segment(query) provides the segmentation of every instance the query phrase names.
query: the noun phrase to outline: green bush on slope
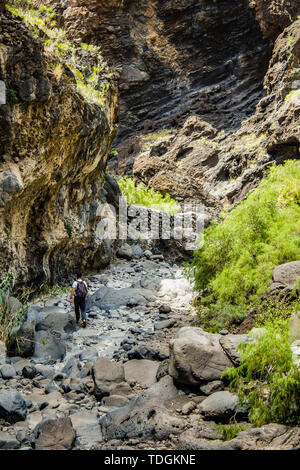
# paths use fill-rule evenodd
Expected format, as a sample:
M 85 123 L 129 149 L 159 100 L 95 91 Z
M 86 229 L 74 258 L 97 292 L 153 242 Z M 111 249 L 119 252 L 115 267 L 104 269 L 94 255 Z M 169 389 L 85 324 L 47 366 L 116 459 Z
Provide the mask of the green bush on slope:
M 291 424 L 300 424 L 299 412 L 300 406 L 300 374 L 292 360 L 292 354 L 288 329 L 288 320 L 274 319 L 264 324 L 265 334 L 255 339 L 254 343 L 240 346 L 241 350 L 241 363 L 239 367 L 229 369 L 223 373 L 223 378 L 229 380 L 231 390 L 239 393 L 239 397 L 242 404 L 249 404 L 249 420 L 257 427 L 271 422 Z
M 124 177 L 119 177 L 118 182 L 119 186 L 123 195 L 126 199 L 128 205 L 139 205 L 144 206 L 158 210 L 166 213 L 173 214 L 177 213 L 180 209 L 179 205 L 169 194 L 163 195 L 160 192 L 156 191 L 152 188 L 147 188 L 143 183 L 135 184 L 134 178 Z
M 255 305 L 266 289 L 274 268 L 283 263 L 300 259 L 300 162 L 296 160 L 289 160 L 283 165 L 271 167 L 266 177 L 261 182 L 257 188 L 249 194 L 246 200 L 242 202 L 228 214 L 223 214 L 221 223 L 210 226 L 205 232 L 204 247 L 196 252 L 189 273 L 195 278 L 195 288 L 199 293 L 200 298 L 199 307 L 200 317 L 205 327 L 210 328 L 216 328 L 227 326 L 235 320 L 239 321 L 247 314 L 246 306 Z

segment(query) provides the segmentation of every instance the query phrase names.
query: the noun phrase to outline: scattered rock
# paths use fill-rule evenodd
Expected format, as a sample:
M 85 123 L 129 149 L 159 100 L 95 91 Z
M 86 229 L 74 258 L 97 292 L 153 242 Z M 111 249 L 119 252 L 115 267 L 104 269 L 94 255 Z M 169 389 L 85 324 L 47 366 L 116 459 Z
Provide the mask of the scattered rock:
M 150 386 L 156 382 L 156 376 L 159 365 L 159 363 L 157 362 L 145 359 L 137 360 L 139 359 L 134 359 L 129 361 L 124 364 L 125 376 L 126 382 L 135 381 L 141 385 L 146 387 Z
M 176 325 L 176 320 L 172 319 L 168 319 L 170 320 L 165 320 L 154 323 L 154 328 L 155 330 L 159 330 L 167 328 L 171 328 Z
M 161 305 L 159 308 L 159 313 L 167 314 L 171 312 L 171 307 L 168 305 Z
M 38 424 L 34 430 L 35 442 L 35 450 L 70 450 L 74 447 L 75 439 L 76 435 L 70 418 L 62 417 L 64 418 L 51 419 L 47 419 Z
M 169 411 L 156 400 L 148 400 L 142 397 L 139 397 L 132 400 L 127 407 L 121 408 L 112 412 L 108 413 L 105 417 L 101 418 L 100 423 L 104 440 L 119 439 L 131 439 L 138 438 L 142 440 L 152 439 L 154 435 L 156 440 L 168 439 L 170 435 L 179 433 L 183 428 L 183 423 L 178 419 L 170 415 Z
M 210 395 L 216 392 L 224 390 L 224 384 L 222 381 L 218 380 L 217 381 L 213 381 L 201 386 L 200 387 L 200 391 L 205 395 Z
M 109 395 L 112 389 L 117 383 L 122 383 L 125 379 L 125 375 L 124 368 L 123 364 L 119 364 L 112 362 L 105 358 L 99 358 L 93 363 L 92 372 L 92 376 L 95 384 L 94 393 L 96 399 L 100 401 L 104 397 Z
M 4 365 L 0 366 L 0 374 L 1 374 L 3 379 L 9 379 L 17 375 L 15 368 L 11 365 L 7 364 Z
M 24 378 L 33 379 L 37 374 L 38 373 L 35 367 L 33 366 L 25 366 L 22 370 L 22 374 Z
M 220 391 L 212 394 L 201 403 L 199 409 L 205 419 L 209 420 L 213 420 L 217 422 L 227 422 L 234 416 L 238 418 L 245 415 L 247 412 L 239 407 L 239 401 L 238 396 L 231 393 L 227 391 Z
M 20 393 L 10 387 L 9 389 L 0 389 L 0 418 L 4 419 L 8 422 L 12 424 L 21 421 L 25 421 L 27 414 L 27 408 L 26 403 L 24 399 Z
M 167 400 L 168 400 L 177 396 L 179 392 L 177 388 L 175 386 L 172 378 L 168 375 L 164 377 L 159 381 L 160 382 L 155 383 L 145 392 L 145 396 L 149 397 L 150 398 L 158 398 L 161 402 L 162 403 Z
M 220 344 L 225 352 L 233 363 L 238 366 L 240 363 L 240 353 L 237 347 L 241 344 L 250 343 L 251 341 L 248 335 L 244 334 L 245 335 L 239 335 L 227 334 L 226 336 L 222 336 L 219 341 L 220 341 Z
M 76 433 L 76 438 L 75 445 L 89 449 L 93 445 L 102 442 L 102 435 L 99 423 L 98 413 L 93 411 L 79 411 L 79 412 L 71 414 L 70 417 L 73 427 Z
M 54 361 L 58 360 L 61 361 L 65 356 L 66 352 L 66 348 L 65 344 L 48 331 L 39 331 L 35 333 L 35 344 L 34 353 L 33 357 L 37 358 L 41 361 Z
M 147 346 L 138 346 L 138 347 L 128 353 L 128 358 L 131 359 L 148 359 L 152 361 L 159 360 L 161 356 L 158 350 L 151 348 Z
M 46 330 L 55 331 L 62 331 L 66 333 L 70 333 L 76 331 L 76 324 L 75 317 L 69 314 L 65 313 L 60 313 L 52 312 L 54 313 L 49 313 L 40 321 L 36 322 L 36 331 L 48 331 Z
M 286 263 L 279 266 L 274 269 L 272 278 L 274 283 L 277 283 L 282 285 L 290 290 L 293 290 L 296 284 L 298 278 L 300 278 L 300 261 L 295 261 Z
M 19 449 L 21 444 L 20 443 L 17 439 L 18 438 L 14 437 L 8 433 L 6 432 L 0 431 L 0 449 L 5 450 L 10 450 Z

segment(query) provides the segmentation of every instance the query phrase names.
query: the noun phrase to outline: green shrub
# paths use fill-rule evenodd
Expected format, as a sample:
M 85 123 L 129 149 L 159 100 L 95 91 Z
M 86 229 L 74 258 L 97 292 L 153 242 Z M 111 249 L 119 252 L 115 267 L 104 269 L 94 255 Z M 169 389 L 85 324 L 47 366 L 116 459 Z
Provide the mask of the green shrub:
M 19 101 L 16 90 L 10 89 L 7 92 L 7 99 L 8 103 L 12 106 L 17 103 L 19 102 Z
M 249 405 L 249 419 L 252 424 L 259 426 L 272 422 L 290 424 L 300 424 L 299 412 L 300 408 L 300 374 L 292 360 L 288 326 L 288 320 L 277 319 L 272 321 L 268 321 L 264 324 L 265 334 L 256 338 L 253 343 L 240 346 L 241 356 L 240 367 L 228 369 L 223 373 L 222 378 L 229 381 L 230 389 L 238 393 L 241 404 Z
M 71 70 L 75 78 L 78 91 L 88 102 L 103 106 L 109 86 L 107 79 L 108 75 L 108 67 L 101 54 L 100 48 L 96 46 L 83 43 L 79 45 L 67 39 L 65 30 L 58 27 L 55 13 L 51 7 L 41 5 L 37 2 L 28 0 L 12 0 L 6 6 L 11 13 L 21 18 L 31 30 L 42 42 L 44 46 L 49 48 L 52 53 L 56 57 Z M 97 63 L 91 67 L 87 67 L 86 55 L 82 55 L 83 49 L 90 53 L 90 63 Z M 60 76 L 62 70 L 57 69 L 57 63 L 53 71 L 55 76 Z M 103 79 L 100 77 L 103 70 Z M 12 95 L 11 99 L 15 98 Z
M 139 205 L 160 210 L 163 212 L 171 214 L 176 214 L 180 209 L 179 205 L 168 193 L 164 195 L 157 191 L 152 188 L 148 188 L 142 183 L 136 184 L 133 178 L 125 177 L 119 177 L 118 182 L 119 186 L 123 195 L 126 199 L 128 205 Z
M 234 321 L 238 323 L 247 313 L 246 307 L 250 305 L 257 305 L 271 278 L 273 269 L 280 264 L 298 259 L 300 255 L 300 192 L 299 188 L 300 174 L 300 162 L 296 160 L 289 160 L 283 165 L 271 167 L 267 176 L 261 182 L 257 188 L 248 195 L 247 199 L 242 202 L 229 213 L 222 215 L 222 221 L 211 225 L 205 232 L 203 248 L 195 252 L 194 261 L 188 270 L 190 276 L 194 277 L 195 287 L 199 294 L 198 302 L 201 321 L 205 327 L 216 328 L 230 325 Z
M 228 425 L 218 424 L 216 426 L 216 434 L 218 438 L 227 441 L 234 439 L 240 432 L 248 429 L 250 427 L 236 423 L 233 423 Z
M 11 335 L 12 331 L 22 323 L 23 319 L 24 313 L 22 308 L 14 312 L 13 308 L 9 308 L 8 300 L 11 295 L 14 288 L 15 282 L 15 278 L 13 273 L 9 273 L 5 279 L 0 283 L 0 341 L 7 343 Z

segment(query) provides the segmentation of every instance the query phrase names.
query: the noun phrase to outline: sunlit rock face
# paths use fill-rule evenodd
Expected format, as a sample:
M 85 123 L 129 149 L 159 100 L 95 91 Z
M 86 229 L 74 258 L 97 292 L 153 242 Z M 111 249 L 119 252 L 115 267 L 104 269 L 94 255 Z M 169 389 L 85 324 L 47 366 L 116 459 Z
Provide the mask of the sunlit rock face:
M 40 279 L 55 282 L 74 270 L 103 266 L 110 261 L 113 248 L 99 240 L 96 231 L 98 221 L 97 208 L 104 195 L 104 180 L 101 174 L 105 168 L 108 155 L 117 130 L 118 114 L 118 102 L 114 74 L 110 79 L 110 85 L 103 106 L 91 103 L 78 93 L 74 76 L 67 66 L 57 66 L 57 58 L 45 50 L 40 40 L 35 39 L 21 20 L 7 12 L 0 15 L 0 80 L 5 83 L 8 103 L 0 107 L 0 279 L 10 271 L 14 272 L 19 282 L 23 282 Z
M 100 44 L 104 54 L 121 71 L 120 94 L 121 122 L 117 142 L 123 141 L 138 131 L 178 126 L 189 114 L 196 114 L 220 129 L 239 126 L 241 120 L 252 113 L 255 105 L 262 96 L 262 82 L 270 54 L 269 42 L 263 37 L 254 9 L 250 9 L 248 0 L 128 0 L 124 1 L 110 0 L 106 2 L 81 0 L 58 2 L 54 0 L 47 0 L 61 15 L 61 21 L 71 37 Z

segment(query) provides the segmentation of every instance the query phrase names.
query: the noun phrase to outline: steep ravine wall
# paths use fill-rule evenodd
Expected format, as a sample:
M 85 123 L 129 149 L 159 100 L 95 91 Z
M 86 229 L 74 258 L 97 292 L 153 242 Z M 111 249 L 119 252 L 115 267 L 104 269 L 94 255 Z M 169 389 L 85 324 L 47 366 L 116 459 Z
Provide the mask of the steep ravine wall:
M 177 127 L 193 112 L 220 129 L 237 127 L 244 118 L 252 113 L 257 102 L 262 96 L 262 82 L 270 56 L 269 41 L 263 38 L 254 10 L 250 8 L 248 0 L 130 0 L 122 1 L 110 0 L 106 2 L 79 0 L 66 1 L 46 0 L 60 13 L 62 25 L 68 30 L 69 36 L 99 44 L 112 65 L 118 66 L 121 72 L 120 91 L 120 127 L 116 143 L 124 142 L 130 136 L 149 130 Z
M 109 191 L 115 191 L 108 187 L 101 175 L 105 169 L 107 158 L 118 126 L 118 98 L 115 75 L 107 69 L 102 70 L 110 84 L 103 106 L 89 102 L 78 93 L 74 76 L 69 68 L 63 64 L 58 64 L 58 59 L 45 50 L 40 40 L 36 39 L 21 20 L 7 12 L 0 16 L 0 80 L 5 82 L 8 99 L 7 104 L 0 107 L 0 279 L 9 271 L 14 272 L 19 282 L 38 280 L 57 281 L 78 268 L 84 270 L 102 267 L 109 262 L 112 256 L 112 246 L 99 240 L 96 231 L 98 221 L 97 208 L 105 196 L 104 183 Z

